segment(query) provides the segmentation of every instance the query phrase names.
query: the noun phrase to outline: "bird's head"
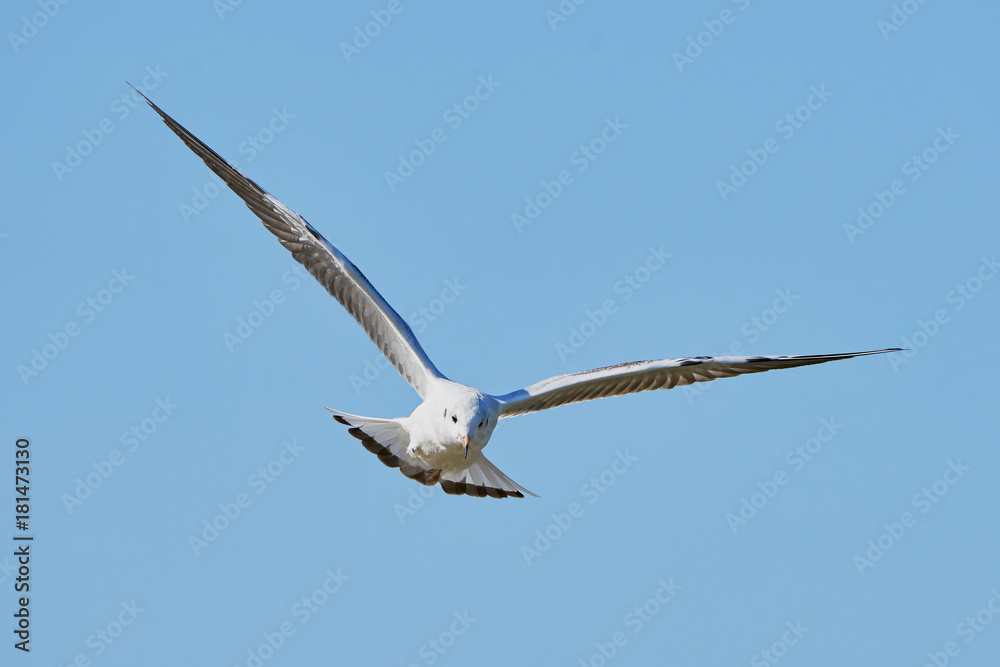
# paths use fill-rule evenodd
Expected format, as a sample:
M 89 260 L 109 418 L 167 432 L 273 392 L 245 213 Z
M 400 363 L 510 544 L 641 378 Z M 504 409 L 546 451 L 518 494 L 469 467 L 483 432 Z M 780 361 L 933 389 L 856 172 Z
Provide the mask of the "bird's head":
M 482 449 L 488 441 L 497 422 L 498 417 L 479 401 L 459 401 L 445 408 L 442 415 L 447 430 L 454 434 L 456 440 L 462 443 L 464 450 L 464 455 L 467 459 L 470 445 L 477 451 Z

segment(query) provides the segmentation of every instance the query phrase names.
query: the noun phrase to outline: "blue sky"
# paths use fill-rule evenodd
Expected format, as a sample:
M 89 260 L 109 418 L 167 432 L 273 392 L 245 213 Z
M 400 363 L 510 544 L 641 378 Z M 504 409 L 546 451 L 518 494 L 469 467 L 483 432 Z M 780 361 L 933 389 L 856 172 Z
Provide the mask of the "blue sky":
M 3 10 L 6 157 L 0 164 L 7 212 L 0 226 L 3 326 L 4 541 L 13 538 L 15 440 L 30 440 L 31 653 L 13 648 L 15 558 L 0 556 L 0 605 L 5 611 L 3 664 L 410 665 L 521 664 L 989 665 L 1000 650 L 1000 456 L 997 452 L 996 334 L 1000 301 L 995 70 L 998 8 L 991 3 L 562 2 L 291 2 L 69 3 L 17 0 Z M 499 395 L 553 375 L 631 360 L 709 354 L 811 354 L 901 346 L 911 351 L 578 405 L 501 422 L 487 452 L 499 468 L 542 498 L 500 501 L 445 496 L 380 465 L 322 407 L 375 416 L 407 415 L 418 399 L 351 319 L 128 88 L 131 81 L 208 144 L 306 218 L 358 265 L 414 329 L 431 358 L 448 377 Z

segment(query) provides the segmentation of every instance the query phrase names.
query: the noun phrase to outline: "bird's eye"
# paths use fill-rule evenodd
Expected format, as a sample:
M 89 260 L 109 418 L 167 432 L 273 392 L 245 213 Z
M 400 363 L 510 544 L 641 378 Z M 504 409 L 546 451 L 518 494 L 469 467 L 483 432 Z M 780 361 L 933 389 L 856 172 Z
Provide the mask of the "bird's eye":
M 457 416 L 453 415 L 452 414 L 452 419 L 453 423 L 457 423 Z
M 479 427 L 482 428 L 485 420 L 481 420 L 479 424 Z

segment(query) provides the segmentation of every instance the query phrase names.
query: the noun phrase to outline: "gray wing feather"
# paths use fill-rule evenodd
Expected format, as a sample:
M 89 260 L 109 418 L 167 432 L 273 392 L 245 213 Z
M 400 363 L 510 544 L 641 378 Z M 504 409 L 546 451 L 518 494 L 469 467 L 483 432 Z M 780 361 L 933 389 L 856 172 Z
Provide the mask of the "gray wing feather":
M 306 221 L 236 169 L 137 90 L 168 127 L 220 177 L 243 201 L 299 263 L 303 265 L 331 295 L 335 297 L 361 326 L 384 355 L 423 399 L 433 378 L 445 378 L 428 358 L 409 326 L 392 308 L 355 265 Z
M 855 357 L 897 351 L 893 348 L 873 351 L 839 354 L 794 356 L 714 357 L 699 357 L 632 362 L 581 372 L 552 377 L 520 390 L 495 398 L 501 403 L 500 416 L 507 417 L 544 410 L 572 403 L 659 389 L 665 389 L 744 374 L 816 364 Z

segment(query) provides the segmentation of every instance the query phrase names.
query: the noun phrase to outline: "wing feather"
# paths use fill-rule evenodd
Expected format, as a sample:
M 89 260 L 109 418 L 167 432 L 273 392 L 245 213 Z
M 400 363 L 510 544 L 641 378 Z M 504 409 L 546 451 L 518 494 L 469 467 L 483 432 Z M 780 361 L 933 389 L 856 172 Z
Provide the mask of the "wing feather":
M 279 241 L 357 321 L 384 355 L 423 399 L 434 379 L 446 377 L 431 362 L 408 325 L 392 308 L 356 266 L 305 220 L 240 172 L 172 118 L 140 92 L 136 90 L 172 131 L 218 175 L 262 222 Z
M 632 362 L 586 371 L 552 377 L 520 390 L 496 398 L 501 404 L 500 417 L 508 417 L 552 408 L 567 404 L 658 389 L 665 389 L 744 374 L 816 364 L 862 356 L 898 351 L 898 348 L 851 353 L 820 355 L 734 357 L 701 357 Z

